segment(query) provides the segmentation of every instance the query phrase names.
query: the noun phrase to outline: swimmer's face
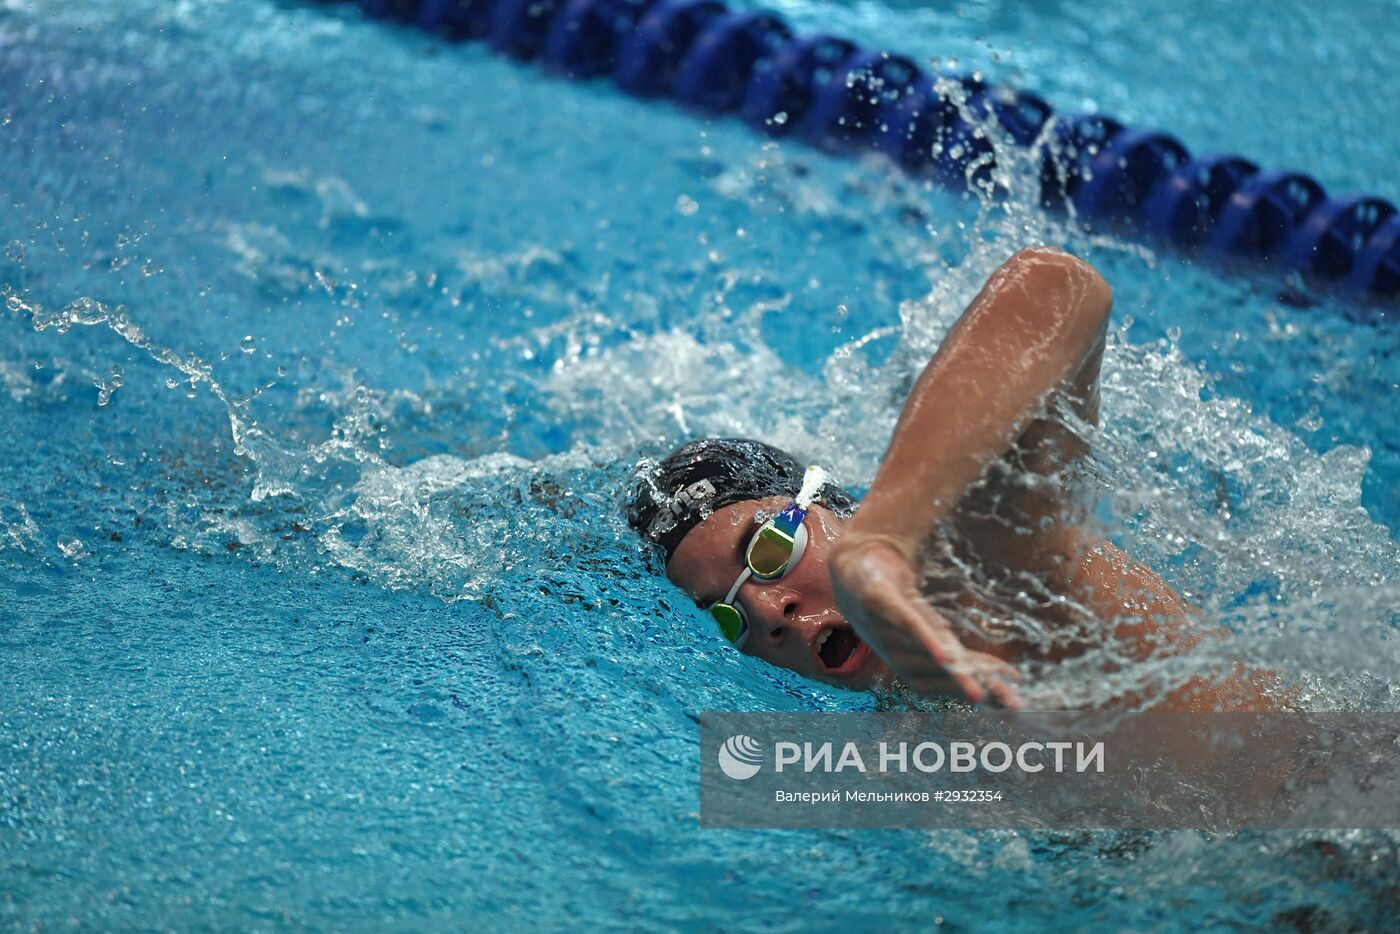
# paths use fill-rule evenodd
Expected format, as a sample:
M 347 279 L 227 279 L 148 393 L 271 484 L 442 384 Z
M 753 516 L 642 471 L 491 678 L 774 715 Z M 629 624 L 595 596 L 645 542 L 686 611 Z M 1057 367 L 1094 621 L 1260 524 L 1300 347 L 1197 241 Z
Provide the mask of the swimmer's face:
M 735 598 L 746 614 L 751 628 L 743 652 L 814 679 L 857 690 L 870 689 L 886 672 L 885 666 L 855 634 L 836 607 L 828 566 L 831 549 L 841 532 L 843 521 L 823 505 L 815 504 L 806 513 L 808 544 L 796 566 L 783 578 L 766 582 L 752 577 L 743 584 Z M 704 608 L 723 600 L 745 567 L 745 549 L 762 522 L 778 514 L 792 499 L 779 496 L 740 502 L 718 509 L 686 534 L 668 562 L 666 575 Z

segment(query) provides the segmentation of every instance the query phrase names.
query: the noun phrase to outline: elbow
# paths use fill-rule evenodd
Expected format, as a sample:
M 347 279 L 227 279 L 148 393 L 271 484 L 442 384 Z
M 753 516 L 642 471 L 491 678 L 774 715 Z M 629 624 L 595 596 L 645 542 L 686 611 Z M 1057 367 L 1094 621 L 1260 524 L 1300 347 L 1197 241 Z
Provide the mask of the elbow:
M 1112 301 L 1112 290 L 1097 269 L 1087 262 L 1069 253 L 1054 247 L 1034 247 L 1020 250 L 1006 264 L 1008 269 L 1031 280 L 1031 284 L 1049 292 L 1065 292 L 1076 296 L 1083 303 L 1108 308 Z
M 1021 282 L 1028 291 L 1037 297 L 1050 299 L 1059 311 L 1082 317 L 1091 329 L 1096 330 L 1108 316 L 1112 305 L 1112 290 L 1099 272 L 1089 263 L 1064 251 L 1051 247 L 1037 247 L 1020 250 L 1006 264 L 1004 269 Z

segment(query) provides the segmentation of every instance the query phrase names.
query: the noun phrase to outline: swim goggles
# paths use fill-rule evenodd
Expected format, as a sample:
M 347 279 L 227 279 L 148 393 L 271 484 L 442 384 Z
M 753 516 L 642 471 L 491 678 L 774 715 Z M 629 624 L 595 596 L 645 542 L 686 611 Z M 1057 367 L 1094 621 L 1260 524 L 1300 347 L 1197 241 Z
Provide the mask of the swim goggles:
M 749 541 L 745 554 L 745 566 L 723 601 L 711 605 L 708 609 L 725 637 L 738 648 L 742 648 L 749 636 L 750 628 L 747 616 L 742 606 L 736 602 L 738 591 L 750 577 L 766 581 L 781 579 L 791 572 L 800 560 L 808 544 L 808 533 L 804 523 L 805 515 L 818 491 L 827 479 L 826 472 L 819 466 L 808 467 L 802 487 L 796 499 L 777 515 L 763 524 Z

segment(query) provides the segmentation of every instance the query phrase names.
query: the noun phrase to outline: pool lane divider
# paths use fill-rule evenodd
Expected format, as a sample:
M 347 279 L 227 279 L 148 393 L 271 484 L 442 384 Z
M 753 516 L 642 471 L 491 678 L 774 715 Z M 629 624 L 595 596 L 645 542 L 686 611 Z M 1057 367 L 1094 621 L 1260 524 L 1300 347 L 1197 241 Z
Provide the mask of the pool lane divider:
M 1132 128 L 1104 114 L 1058 115 L 1035 93 L 988 84 L 978 75 L 928 71 L 911 59 L 829 35 L 797 35 L 775 13 L 731 10 L 717 0 L 319 0 L 357 3 L 369 16 L 425 29 L 451 41 L 480 40 L 515 60 L 540 60 L 551 73 L 574 79 L 611 78 L 622 90 L 639 97 L 666 97 L 707 114 L 733 113 L 768 137 L 794 137 L 828 152 L 881 151 L 913 176 L 935 179 L 956 190 L 990 186 L 995 155 L 983 125 L 993 121 L 1016 146 L 1042 148 L 1040 203 L 1047 209 L 1070 210 L 1085 226 L 1136 231 L 1144 240 L 1208 258 L 1227 269 L 1273 269 L 1293 282 L 1368 306 L 1390 305 L 1400 298 L 1400 214 L 1391 202 L 1367 194 L 1330 198 L 1320 183 L 1302 172 L 1263 169 L 1250 159 L 1224 152 L 1195 156 L 1175 137 L 1159 131 Z

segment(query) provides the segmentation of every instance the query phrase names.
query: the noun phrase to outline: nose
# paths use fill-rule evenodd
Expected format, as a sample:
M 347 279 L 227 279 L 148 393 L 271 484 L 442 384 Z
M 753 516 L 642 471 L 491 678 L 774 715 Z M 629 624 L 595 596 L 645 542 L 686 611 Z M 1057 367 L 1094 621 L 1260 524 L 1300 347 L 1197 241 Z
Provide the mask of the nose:
M 779 587 L 766 587 L 746 596 L 752 616 L 760 631 L 769 642 L 778 643 L 784 640 L 789 630 L 798 620 L 800 615 L 799 597 L 795 592 Z

